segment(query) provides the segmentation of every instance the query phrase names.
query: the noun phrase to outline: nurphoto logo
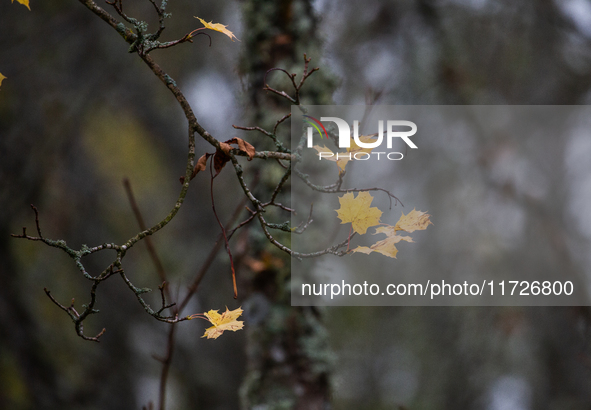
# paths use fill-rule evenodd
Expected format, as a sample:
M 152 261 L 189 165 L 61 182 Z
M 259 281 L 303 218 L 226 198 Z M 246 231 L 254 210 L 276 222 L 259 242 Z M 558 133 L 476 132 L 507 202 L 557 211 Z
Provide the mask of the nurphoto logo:
M 403 158 L 403 154 L 399 152 L 371 152 L 376 148 L 382 145 L 384 141 L 384 120 L 378 120 L 378 133 L 367 136 L 359 135 L 359 121 L 353 121 L 353 133 L 351 133 L 351 127 L 346 121 L 338 117 L 321 117 L 320 120 L 304 114 L 304 121 L 310 125 L 307 129 L 307 148 L 314 148 L 313 139 L 314 129 L 317 131 L 321 139 L 328 138 L 328 134 L 322 122 L 330 121 L 335 123 L 339 131 L 338 148 L 346 148 L 348 152 L 334 153 L 325 147 L 321 150 L 317 148 L 320 161 L 324 158 L 332 161 L 341 159 L 356 160 L 365 160 L 369 159 L 373 156 L 379 160 L 382 153 L 387 158 L 391 160 L 399 160 Z M 419 147 L 409 138 L 417 133 L 417 126 L 414 122 L 399 120 L 387 120 L 385 132 L 386 145 L 388 149 L 392 149 L 394 138 L 399 138 L 403 141 L 413 150 Z

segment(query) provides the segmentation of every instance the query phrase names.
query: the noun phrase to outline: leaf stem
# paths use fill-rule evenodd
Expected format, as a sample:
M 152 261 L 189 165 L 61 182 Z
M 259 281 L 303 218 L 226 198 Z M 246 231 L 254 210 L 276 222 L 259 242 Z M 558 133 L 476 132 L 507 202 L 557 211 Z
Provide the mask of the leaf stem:
M 348 253 L 349 252 L 350 242 L 352 230 L 352 224 L 351 224 L 349 233 L 348 238 L 347 244 L 347 248 L 346 252 Z

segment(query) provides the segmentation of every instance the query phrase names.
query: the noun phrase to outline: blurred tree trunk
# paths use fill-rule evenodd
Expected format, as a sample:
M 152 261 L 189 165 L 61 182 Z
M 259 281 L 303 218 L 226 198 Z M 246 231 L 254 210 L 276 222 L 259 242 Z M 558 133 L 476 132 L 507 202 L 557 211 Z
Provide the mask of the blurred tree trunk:
M 241 390 L 242 407 L 250 409 L 260 405 L 270 409 L 329 409 L 331 355 L 321 313 L 314 307 L 292 307 L 290 297 L 290 257 L 278 250 L 263 237 L 248 244 L 248 255 L 260 261 L 270 257 L 273 262 L 265 265 L 264 269 L 242 269 L 243 275 L 249 275 L 242 287 L 248 294 L 244 303 L 249 325 L 247 347 L 248 370 L 246 378 Z M 245 105 L 249 107 L 244 119 L 250 124 L 272 129 L 277 120 L 290 111 L 288 102 L 263 91 L 265 74 L 270 68 L 279 67 L 301 76 L 304 65 L 304 53 L 312 58 L 311 67 L 319 66 L 319 41 L 317 37 L 317 20 L 309 0 L 276 2 L 267 0 L 246 0 L 243 5 L 243 15 L 245 38 L 245 49 L 239 70 L 248 83 Z M 321 71 L 313 75 L 303 88 L 306 104 L 325 104 L 330 102 L 335 82 Z M 262 197 L 268 197 L 278 181 L 269 167 L 281 169 L 277 163 L 250 164 L 249 172 L 260 176 L 259 191 L 264 190 Z M 266 82 L 273 85 L 284 84 L 287 77 L 278 71 L 268 76 Z M 280 126 L 280 139 L 289 147 L 289 121 Z M 248 138 L 259 148 L 267 142 L 257 135 L 249 134 Z M 283 221 L 290 215 L 281 215 Z
M 0 218 L 0 270 L 3 274 L 0 292 L 0 408 L 7 409 L 39 409 L 48 408 L 48 403 L 63 404 L 60 397 L 56 397 L 54 392 L 59 371 L 54 361 L 45 356 L 42 342 L 38 336 L 38 329 L 35 322 L 22 298 L 21 278 L 18 271 L 15 267 L 14 255 L 10 253 L 10 247 L 7 242 L 11 240 L 9 227 L 8 214 L 6 218 Z

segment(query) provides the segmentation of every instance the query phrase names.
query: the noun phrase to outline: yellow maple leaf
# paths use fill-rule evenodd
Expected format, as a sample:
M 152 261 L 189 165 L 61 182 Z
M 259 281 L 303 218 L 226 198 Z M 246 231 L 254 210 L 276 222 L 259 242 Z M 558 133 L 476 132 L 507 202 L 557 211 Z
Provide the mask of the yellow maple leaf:
M 365 234 L 368 228 L 379 224 L 379 222 L 382 212 L 376 207 L 370 207 L 373 197 L 367 192 L 359 192 L 356 199 L 351 191 L 339 198 L 339 200 L 341 207 L 336 211 L 343 224 L 348 223 L 352 223 L 352 229 L 359 234 Z
M 195 16 L 195 18 L 199 19 L 202 24 L 203 24 L 205 28 L 220 32 L 228 36 L 233 41 L 234 38 L 239 41 L 232 32 L 225 28 L 228 26 L 218 23 L 213 24 L 211 21 L 209 23 L 204 20 L 200 18 Z
M 0 86 L 2 82 L 2 81 L 7 78 L 8 77 L 6 77 L 0 73 Z
M 386 239 L 379 241 L 369 247 L 359 246 L 352 251 L 368 254 L 373 252 L 377 252 L 389 257 L 396 258 L 398 251 L 395 244 L 403 240 L 409 242 L 414 242 L 411 237 L 398 235 L 396 231 L 403 231 L 411 233 L 417 230 L 424 230 L 432 223 L 429 219 L 430 215 L 425 212 L 417 211 L 415 209 L 404 216 L 404 212 L 395 226 L 387 225 L 383 225 L 377 228 L 375 234 L 386 234 Z
M 359 246 L 352 251 L 355 252 L 359 252 L 369 254 L 373 252 L 377 252 L 389 257 L 395 258 L 398 251 L 395 244 L 403 240 L 409 242 L 413 242 L 412 238 L 407 236 L 392 235 L 383 240 L 377 242 L 369 247 Z M 386 232 L 378 232 L 379 227 L 374 234 L 382 233 Z
M 203 314 L 214 326 L 207 329 L 202 337 L 206 337 L 209 339 L 217 339 L 225 330 L 236 331 L 242 329 L 245 322 L 236 320 L 244 311 L 240 308 L 230 311 L 226 306 L 226 311 L 221 314 L 218 313 L 218 310 L 211 310 Z
M 401 230 L 410 233 L 414 232 L 416 230 L 424 230 L 432 223 L 429 219 L 430 215 L 425 212 L 417 211 L 414 209 L 406 215 L 402 212 L 402 215 L 398 221 L 394 228 L 395 232 Z
M 30 0 L 17 0 L 17 2 L 25 6 L 30 10 L 29 1 Z M 15 2 L 13 1 L 15 0 L 11 0 L 11 3 Z

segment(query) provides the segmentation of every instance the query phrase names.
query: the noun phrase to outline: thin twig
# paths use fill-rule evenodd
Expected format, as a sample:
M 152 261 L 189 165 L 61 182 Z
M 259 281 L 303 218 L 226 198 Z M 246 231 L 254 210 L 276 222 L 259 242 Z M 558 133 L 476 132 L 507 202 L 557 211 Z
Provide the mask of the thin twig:
M 309 176 L 303 173 L 295 167 L 294 170 L 295 174 L 307 185 L 314 190 L 319 192 L 328 193 L 339 193 L 358 192 L 375 191 L 379 191 L 383 192 L 387 194 L 390 200 L 390 209 L 392 206 L 392 199 L 396 200 L 395 204 L 396 206 L 399 202 L 401 206 L 404 206 L 402 202 L 392 193 L 386 189 L 377 187 L 367 188 L 341 188 L 340 185 L 342 179 L 338 182 L 334 184 L 325 186 L 316 185 L 309 181 Z
M 213 213 L 222 231 L 223 236 L 225 243 L 227 253 L 228 253 L 232 275 L 233 288 L 234 294 L 234 299 L 238 298 L 237 292 L 236 277 L 234 263 L 225 228 L 218 216 L 216 211 L 214 197 L 213 192 L 213 188 L 215 176 L 213 172 L 213 161 L 210 161 L 210 172 L 211 176 L 210 191 L 212 207 Z
M 309 226 L 313 221 L 312 214 L 313 216 L 313 204 L 311 204 L 310 209 L 309 215 L 306 221 L 304 221 L 296 227 L 293 231 L 295 233 L 300 234 L 304 232 Z
M 84 335 L 82 322 L 85 318 L 78 314 L 74 307 L 74 299 L 72 299 L 71 304 L 68 308 L 58 302 L 51 294 L 51 292 L 46 288 L 43 289 L 52 302 L 57 305 L 60 309 L 64 310 L 72 319 L 75 324 L 76 332 L 79 336 L 85 340 L 99 342 L 99 338 L 105 333 L 106 329 L 104 327 L 95 337 L 91 337 Z M 92 310 L 92 306 L 94 303 L 94 297 L 91 303 L 85 311 Z
M 222 244 L 222 234 L 220 233 L 213 247 L 195 276 L 195 277 L 188 289 L 187 293 L 179 305 L 179 314 L 181 313 L 197 290 L 203 278 L 215 259 L 216 255 L 220 249 Z M 234 224 L 239 215 L 244 208 L 248 200 L 246 197 L 243 197 L 239 204 L 238 204 L 231 217 L 228 225 Z M 235 231 L 245 225 L 247 224 L 243 222 L 231 231 L 228 239 L 232 236 Z M 257 182 L 255 179 L 255 185 Z
M 163 300 L 162 303 L 162 309 L 158 313 L 165 309 L 174 305 L 174 303 L 170 305 L 166 305 L 164 297 L 170 301 L 171 297 L 169 289 L 165 285 L 167 278 L 166 272 L 154 246 L 151 237 L 147 236 L 145 239 L 146 246 L 151 259 L 155 267 L 162 284 L 159 288 L 161 291 Z M 129 178 L 124 178 L 123 183 L 130 205 L 140 228 L 143 231 L 147 230 L 145 222 L 134 195 Z
M 175 343 L 174 343 L 176 327 L 176 324 L 172 324 L 169 328 L 167 339 L 167 347 L 166 354 L 162 361 L 163 367 L 162 365 L 159 387 L 159 410 L 165 410 L 166 398 L 166 389 L 167 381 L 173 356 Z
M 291 117 L 291 113 L 288 113 L 279 120 L 276 123 L 273 130 L 273 134 L 276 135 L 277 130 L 278 126 L 286 120 Z

